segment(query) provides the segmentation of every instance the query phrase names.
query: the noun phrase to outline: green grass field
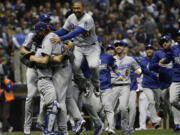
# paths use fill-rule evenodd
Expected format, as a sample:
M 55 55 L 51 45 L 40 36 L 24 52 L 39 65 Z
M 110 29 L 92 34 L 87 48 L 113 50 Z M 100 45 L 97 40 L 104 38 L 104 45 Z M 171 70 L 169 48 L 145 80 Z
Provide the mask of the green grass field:
M 136 131 L 135 133 L 131 133 L 127 135 L 180 135 L 180 133 L 175 133 L 171 130 L 164 130 L 158 129 L 160 130 L 150 130 L 140 131 Z M 15 132 L 11 133 L 5 133 L 2 135 L 23 135 L 23 133 L 21 132 Z M 91 135 L 93 134 L 92 131 L 87 131 L 82 134 L 83 135 Z M 41 135 L 41 133 L 39 132 L 32 132 L 31 135 Z M 122 135 L 120 131 L 116 131 L 116 135 Z M 108 135 L 108 133 L 104 132 L 100 135 Z M 69 135 L 73 135 L 73 133 L 71 132 L 69 132 Z

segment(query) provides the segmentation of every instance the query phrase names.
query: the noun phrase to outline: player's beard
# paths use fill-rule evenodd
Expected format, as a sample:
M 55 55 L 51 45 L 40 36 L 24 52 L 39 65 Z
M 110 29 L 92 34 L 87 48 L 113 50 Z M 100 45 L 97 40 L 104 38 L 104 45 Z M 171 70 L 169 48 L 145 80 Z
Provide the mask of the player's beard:
M 75 13 L 75 14 L 78 19 L 82 17 L 84 13 L 82 12 L 78 12 L 80 11 L 76 12 Z

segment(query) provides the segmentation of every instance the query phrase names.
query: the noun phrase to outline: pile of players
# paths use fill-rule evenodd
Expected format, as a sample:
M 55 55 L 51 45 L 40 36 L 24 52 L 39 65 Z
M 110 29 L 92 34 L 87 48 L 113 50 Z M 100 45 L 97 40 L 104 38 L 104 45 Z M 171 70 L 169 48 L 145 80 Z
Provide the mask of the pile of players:
M 145 49 L 146 56 L 142 58 L 129 56 L 128 53 L 128 43 L 124 40 L 115 40 L 113 45 L 104 46 L 98 42 L 95 30 L 95 25 L 91 15 L 85 13 L 83 3 L 78 1 L 73 4 L 73 13 L 67 19 L 63 26 L 60 30 L 55 31 L 53 27 L 47 23 L 48 14 L 44 14 L 40 17 L 41 21 L 35 24 L 35 28 L 27 37 L 20 51 L 22 56 L 29 61 L 23 62 L 27 64 L 27 82 L 28 92 L 26 100 L 25 112 L 24 135 L 30 135 L 32 120 L 32 104 L 33 98 L 39 92 L 41 97 L 40 106 L 40 110 L 37 125 L 45 135 L 68 135 L 67 122 L 67 113 L 73 118 L 74 124 L 73 129 L 75 135 L 79 135 L 83 133 L 85 129 L 85 121 L 80 113 L 81 107 L 77 105 L 81 101 L 86 110 L 93 120 L 94 126 L 94 135 L 99 135 L 104 128 L 110 134 L 115 134 L 115 114 L 121 114 L 121 130 L 123 134 L 134 132 L 134 125 L 136 114 L 136 109 L 137 89 L 141 89 L 145 95 L 148 101 L 147 110 L 149 110 L 152 125 L 157 129 L 160 125 L 161 119 L 157 114 L 160 96 L 162 97 L 164 102 L 171 104 L 174 118 L 175 132 L 180 132 L 179 101 L 179 71 L 180 58 L 179 39 L 177 39 L 177 45 L 172 45 L 171 39 L 169 35 L 163 36 L 160 40 L 160 44 L 162 48 L 155 53 L 154 46 L 147 45 Z M 140 129 L 146 129 L 146 118 L 140 117 Z M 166 97 L 169 92 L 169 98 Z M 141 88 L 139 87 L 141 83 Z

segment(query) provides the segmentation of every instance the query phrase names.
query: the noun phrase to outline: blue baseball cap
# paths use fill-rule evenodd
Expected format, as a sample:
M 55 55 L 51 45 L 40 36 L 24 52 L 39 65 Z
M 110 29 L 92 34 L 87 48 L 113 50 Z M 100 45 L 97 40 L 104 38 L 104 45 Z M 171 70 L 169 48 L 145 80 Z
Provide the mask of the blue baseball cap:
M 48 28 L 49 27 L 48 24 L 47 24 L 43 22 L 39 22 L 35 24 L 35 30 L 33 31 L 38 32 L 40 31 Z
M 152 49 L 154 50 L 154 47 L 150 44 L 148 44 L 145 48 L 145 50 Z
M 121 46 L 127 47 L 128 46 L 127 42 L 126 42 L 122 40 L 115 40 L 114 42 L 114 46 L 119 45 L 123 45 Z
M 171 37 L 168 35 L 164 35 L 166 36 L 162 36 L 160 39 L 159 44 L 162 45 L 163 45 L 163 43 L 170 41 L 171 41 Z
M 114 45 L 108 44 L 106 47 L 106 51 L 109 50 L 114 50 L 115 49 Z
M 40 21 L 51 20 L 50 18 L 50 14 L 46 14 L 48 13 L 44 14 L 41 14 L 39 17 L 39 19 Z

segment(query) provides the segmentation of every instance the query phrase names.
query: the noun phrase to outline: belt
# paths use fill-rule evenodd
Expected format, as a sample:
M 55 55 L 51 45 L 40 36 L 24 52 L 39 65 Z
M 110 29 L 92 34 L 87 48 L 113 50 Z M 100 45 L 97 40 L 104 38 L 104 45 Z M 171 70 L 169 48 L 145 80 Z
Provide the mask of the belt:
M 111 85 L 115 87 L 120 86 L 126 86 L 130 84 L 113 84 Z
M 47 79 L 48 80 L 52 80 L 52 77 L 45 76 L 43 77 L 39 77 L 38 80 Z
M 93 45 L 96 45 L 96 42 L 93 43 L 88 45 L 77 45 L 77 47 L 89 47 Z

